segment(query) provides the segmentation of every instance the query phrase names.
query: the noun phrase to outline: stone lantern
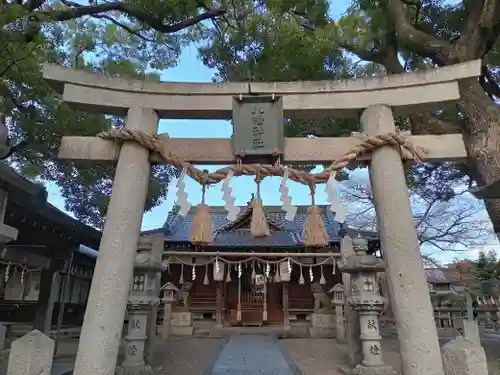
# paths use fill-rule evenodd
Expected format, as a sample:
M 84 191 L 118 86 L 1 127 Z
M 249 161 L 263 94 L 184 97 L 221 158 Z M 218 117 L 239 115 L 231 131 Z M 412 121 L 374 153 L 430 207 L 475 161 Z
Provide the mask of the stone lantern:
M 173 303 L 175 302 L 175 294 L 180 291 L 175 285 L 170 282 L 166 283 L 161 289 L 164 293 L 162 301 L 164 304 L 163 323 L 162 328 L 160 334 L 162 339 L 166 340 L 169 336 L 171 324 L 171 315 Z
M 148 314 L 153 308 L 158 305 L 160 301 L 156 294 L 156 277 L 158 272 L 163 272 L 166 267 L 159 261 L 153 258 L 149 252 L 143 252 L 136 255 L 134 266 L 134 276 L 128 300 L 127 306 L 129 319 L 128 330 L 127 334 L 125 338 L 126 343 L 125 358 L 119 370 L 119 375 L 145 375 L 152 374 L 152 367 L 146 364 L 144 352 L 147 335 L 146 331 Z
M 345 319 L 344 314 L 345 294 L 343 285 L 339 283 L 334 286 L 330 291 L 333 297 L 331 303 L 335 307 L 336 325 L 336 332 L 337 342 L 341 343 L 345 342 L 346 338 Z
M 375 256 L 367 254 L 368 246 L 368 241 L 364 238 L 358 236 L 352 240 L 353 248 L 355 254 L 346 258 L 339 267 L 340 271 L 351 274 L 351 293 L 346 302 L 359 314 L 363 360 L 349 373 L 360 374 L 381 374 L 396 374 L 395 370 L 390 366 L 385 364 L 382 358 L 381 339 L 379 328 L 379 315 L 384 309 L 386 302 L 386 298 L 382 297 L 377 287 L 376 276 L 378 272 L 383 272 L 385 268 L 384 262 Z

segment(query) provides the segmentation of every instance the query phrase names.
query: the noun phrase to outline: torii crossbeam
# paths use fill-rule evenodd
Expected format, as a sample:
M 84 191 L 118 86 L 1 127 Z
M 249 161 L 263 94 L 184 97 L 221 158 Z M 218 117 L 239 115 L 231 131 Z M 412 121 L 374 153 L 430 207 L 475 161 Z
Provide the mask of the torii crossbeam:
M 284 116 L 288 118 L 361 117 L 363 132 L 368 136 L 396 132 L 393 115 L 438 109 L 459 99 L 458 79 L 480 76 L 481 61 L 470 62 L 429 71 L 366 79 L 308 82 L 262 83 L 197 83 L 151 83 L 131 81 L 46 65 L 43 76 L 63 94 L 63 99 L 82 109 L 127 116 L 126 129 L 156 135 L 159 118 L 230 119 L 232 97 L 242 94 L 273 94 L 282 95 Z M 129 141 L 120 146 L 112 142 L 92 137 L 63 137 L 60 155 L 62 159 L 101 162 L 117 162 L 114 184 L 91 288 L 74 371 L 75 375 L 110 375 L 114 372 L 129 289 L 132 279 L 132 268 L 140 232 L 151 162 L 160 161 L 150 157 L 149 150 Z M 391 291 L 391 306 L 398 306 L 394 311 L 402 357 L 404 375 L 444 374 L 438 339 L 431 306 L 399 150 L 385 146 L 372 152 L 370 164 L 371 181 L 384 255 L 388 265 L 387 278 Z M 361 139 L 353 138 L 286 139 L 284 153 L 285 163 L 324 163 L 336 159 Z M 167 139 L 161 146 L 185 160 L 202 164 L 224 164 L 234 162 L 230 141 L 222 139 Z M 415 136 L 409 141 L 428 150 L 427 159 L 434 161 L 463 159 L 467 154 L 460 134 L 438 136 Z

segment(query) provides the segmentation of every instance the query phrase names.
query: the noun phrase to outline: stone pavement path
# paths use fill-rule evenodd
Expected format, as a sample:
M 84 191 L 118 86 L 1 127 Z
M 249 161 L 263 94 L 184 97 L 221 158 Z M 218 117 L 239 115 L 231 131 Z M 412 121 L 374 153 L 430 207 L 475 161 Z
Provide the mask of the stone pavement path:
M 272 337 L 266 336 L 248 336 L 235 336 L 231 337 L 222 350 L 212 369 L 212 375 L 295 375 L 289 363 Z

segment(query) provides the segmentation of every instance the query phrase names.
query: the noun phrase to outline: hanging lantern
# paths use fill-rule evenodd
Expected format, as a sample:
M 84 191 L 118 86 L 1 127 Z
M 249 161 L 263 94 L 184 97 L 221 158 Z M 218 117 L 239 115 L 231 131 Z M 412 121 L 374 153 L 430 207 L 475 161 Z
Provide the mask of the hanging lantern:
M 280 280 L 283 282 L 288 282 L 290 281 L 291 269 L 290 259 L 286 260 L 288 261 L 284 261 L 280 262 L 279 266 Z
M 216 258 L 215 265 L 213 269 L 213 277 L 214 281 L 224 281 L 225 265 L 222 261 L 221 263 L 218 258 Z

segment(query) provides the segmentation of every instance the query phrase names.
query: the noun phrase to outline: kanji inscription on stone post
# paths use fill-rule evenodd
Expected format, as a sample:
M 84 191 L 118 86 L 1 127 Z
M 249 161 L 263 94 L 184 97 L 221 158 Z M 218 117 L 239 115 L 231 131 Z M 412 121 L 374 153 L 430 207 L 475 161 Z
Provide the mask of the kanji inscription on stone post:
M 277 96 L 242 96 L 233 98 L 233 150 L 234 154 L 247 156 L 260 156 L 273 155 L 278 156 L 284 153 L 283 109 L 282 98 Z

